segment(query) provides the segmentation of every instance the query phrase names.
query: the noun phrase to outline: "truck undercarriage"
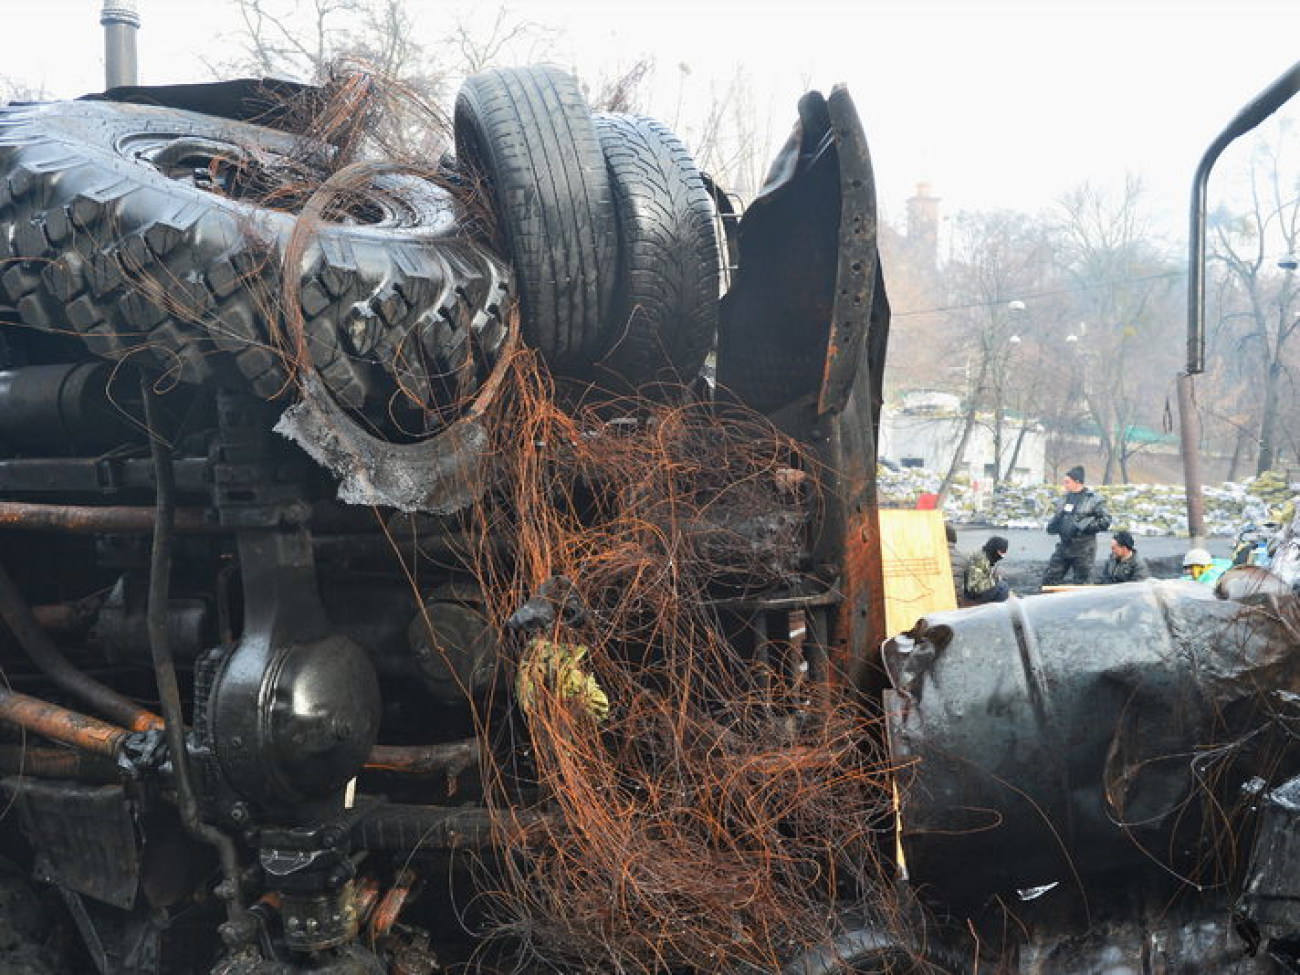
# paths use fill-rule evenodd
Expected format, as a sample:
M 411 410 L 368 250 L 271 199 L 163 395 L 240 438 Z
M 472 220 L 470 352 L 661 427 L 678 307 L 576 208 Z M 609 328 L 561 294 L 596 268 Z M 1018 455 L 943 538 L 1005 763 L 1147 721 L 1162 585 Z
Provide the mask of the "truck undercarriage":
M 363 151 L 367 83 L 351 78 L 328 91 L 256 82 L 141 90 L 0 110 L 0 662 L 0 767 L 8 828 L 0 833 L 0 962 L 7 971 L 252 975 L 460 971 L 1106 972 L 1295 971 L 1292 725 L 1299 684 L 1294 596 L 1257 584 L 1218 600 L 1151 583 L 930 617 L 884 646 L 880 544 L 875 523 L 875 439 L 889 322 L 868 149 L 847 91 L 805 95 L 793 135 L 743 219 L 659 122 L 589 113 L 572 78 L 540 67 L 477 75 L 457 100 L 455 161 L 403 167 Z

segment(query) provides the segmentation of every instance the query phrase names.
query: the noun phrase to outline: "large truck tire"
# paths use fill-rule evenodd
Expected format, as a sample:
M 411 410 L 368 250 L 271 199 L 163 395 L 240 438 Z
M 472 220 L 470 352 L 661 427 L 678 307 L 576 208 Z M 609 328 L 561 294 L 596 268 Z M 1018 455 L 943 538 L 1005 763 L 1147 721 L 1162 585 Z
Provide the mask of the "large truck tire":
M 620 264 L 614 309 L 606 329 L 607 350 L 596 366 L 631 386 L 671 388 L 695 379 L 716 339 L 720 293 L 721 259 L 714 203 L 706 182 L 682 142 L 663 124 L 651 118 L 631 115 L 603 114 L 594 118 L 614 190 L 620 247 Z
M 523 338 L 543 355 L 557 375 L 586 377 L 604 350 L 604 328 L 613 306 L 618 242 L 612 188 L 593 119 L 575 79 L 553 66 L 495 69 L 468 78 L 459 92 L 455 106 L 454 123 L 457 158 L 464 172 L 481 178 L 490 196 L 492 232 L 513 262 L 521 308 Z
M 177 109 L 97 101 L 15 105 L 0 109 L 0 316 L 34 329 L 79 335 L 95 354 L 165 372 L 183 381 L 242 382 L 266 398 L 282 392 L 289 381 L 283 327 L 281 253 L 310 194 L 329 174 L 330 146 L 271 129 Z M 503 332 L 500 312 L 508 293 L 508 270 L 488 252 L 460 235 L 448 194 L 425 179 L 390 172 L 359 192 L 347 211 L 320 222 L 302 259 L 300 298 L 307 348 L 316 370 L 343 407 L 381 411 L 396 386 L 411 386 L 394 364 L 432 358 L 431 374 L 456 368 L 473 336 L 489 346 L 499 345 Z

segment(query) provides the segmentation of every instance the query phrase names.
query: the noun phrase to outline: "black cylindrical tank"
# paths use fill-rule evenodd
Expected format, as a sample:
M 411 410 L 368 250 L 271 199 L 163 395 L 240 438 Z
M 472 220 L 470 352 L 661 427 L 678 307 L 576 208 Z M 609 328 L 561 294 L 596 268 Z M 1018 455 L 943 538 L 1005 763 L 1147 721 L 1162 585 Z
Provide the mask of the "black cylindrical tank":
M 1210 883 L 1231 866 L 1221 845 L 1234 843 L 1229 811 L 1246 780 L 1257 775 L 1280 782 L 1297 761 L 1282 716 L 1300 719 L 1300 651 L 1296 597 L 1259 596 L 1252 603 L 1223 600 L 1196 583 L 1146 582 L 1043 595 L 927 617 L 911 632 L 886 643 L 883 658 L 894 690 L 886 692 L 886 723 L 892 757 L 899 764 L 903 847 L 911 878 L 961 899 L 1012 896 L 1057 884 L 1086 890 L 1092 880 L 1147 865 L 1196 883 Z
M 0 443 L 15 449 L 50 452 L 51 445 L 56 445 L 56 452 L 113 446 L 125 440 L 140 439 L 137 422 L 133 422 L 130 415 L 139 397 L 131 383 L 119 382 L 113 387 L 111 368 L 102 362 L 29 366 L 0 372 Z

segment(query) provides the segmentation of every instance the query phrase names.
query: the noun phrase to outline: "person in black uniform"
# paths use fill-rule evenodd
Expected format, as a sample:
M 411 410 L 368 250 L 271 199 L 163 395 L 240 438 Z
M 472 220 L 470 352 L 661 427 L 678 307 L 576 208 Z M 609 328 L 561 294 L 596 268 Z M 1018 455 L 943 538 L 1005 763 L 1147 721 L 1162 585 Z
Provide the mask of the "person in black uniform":
M 1046 528 L 1048 534 L 1058 535 L 1058 541 L 1045 571 L 1042 584 L 1046 586 L 1060 584 L 1069 572 L 1073 572 L 1075 583 L 1085 584 L 1090 581 L 1096 556 L 1096 534 L 1108 530 L 1112 521 L 1103 500 L 1086 486 L 1084 467 L 1076 465 L 1068 470 L 1063 479 L 1065 492 L 1058 502 L 1055 511 Z

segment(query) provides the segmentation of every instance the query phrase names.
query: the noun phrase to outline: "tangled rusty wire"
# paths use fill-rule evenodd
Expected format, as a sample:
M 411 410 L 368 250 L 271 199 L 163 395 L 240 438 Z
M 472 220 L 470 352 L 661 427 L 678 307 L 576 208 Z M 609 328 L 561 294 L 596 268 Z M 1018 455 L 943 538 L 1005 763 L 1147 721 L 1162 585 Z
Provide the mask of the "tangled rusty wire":
M 498 743 L 487 780 L 505 854 L 490 869 L 498 934 L 562 966 L 638 973 L 686 967 L 699 972 L 773 971 L 784 960 L 839 933 L 841 907 L 852 904 L 883 927 L 902 923 L 890 894 L 892 823 L 887 768 L 873 744 L 880 736 L 843 688 L 814 680 L 803 659 L 798 614 L 785 616 L 765 662 L 754 659 L 752 621 L 731 607 L 743 598 L 791 593 L 819 500 L 809 460 L 760 416 L 679 398 L 685 405 L 655 405 L 637 400 L 578 402 L 558 393 L 531 351 L 514 353 L 490 428 L 497 485 L 471 512 L 471 535 L 483 543 L 472 556 L 493 628 L 506 633 L 514 616 L 512 705 L 480 714 L 482 738 Z M 324 187 L 360 193 L 368 173 L 343 166 Z M 301 329 L 291 320 L 283 348 L 291 364 L 309 355 Z M 516 610 L 531 598 L 551 601 L 551 611 L 520 625 Z M 469 185 L 457 191 L 468 212 L 488 213 Z M 521 799 L 550 808 L 555 816 L 523 819 Z M 309 204 L 302 234 L 323 214 Z
M 503 491 L 477 508 L 478 536 L 498 543 L 480 552 L 479 571 L 494 623 L 503 629 L 521 603 L 550 602 L 525 620 L 513 615 L 516 706 L 484 734 L 505 742 L 492 775 L 491 799 L 518 856 L 503 857 L 497 902 L 499 930 L 561 966 L 630 972 L 688 969 L 701 972 L 771 971 L 798 949 L 822 942 L 836 930 L 835 902 L 863 903 L 884 924 L 891 914 L 881 851 L 890 849 L 888 778 L 865 718 L 839 688 L 814 683 L 803 665 L 796 624 L 772 638 L 778 651 L 764 664 L 740 651 L 746 619 L 728 612 L 726 594 L 779 592 L 791 575 L 805 525 L 808 483 L 792 489 L 791 470 L 804 466 L 798 450 L 760 417 L 734 413 L 722 417 L 706 404 L 563 409 L 529 353 L 515 358 L 511 396 L 493 428 Z M 521 788 L 559 812 L 546 826 L 521 829 L 513 815 Z

